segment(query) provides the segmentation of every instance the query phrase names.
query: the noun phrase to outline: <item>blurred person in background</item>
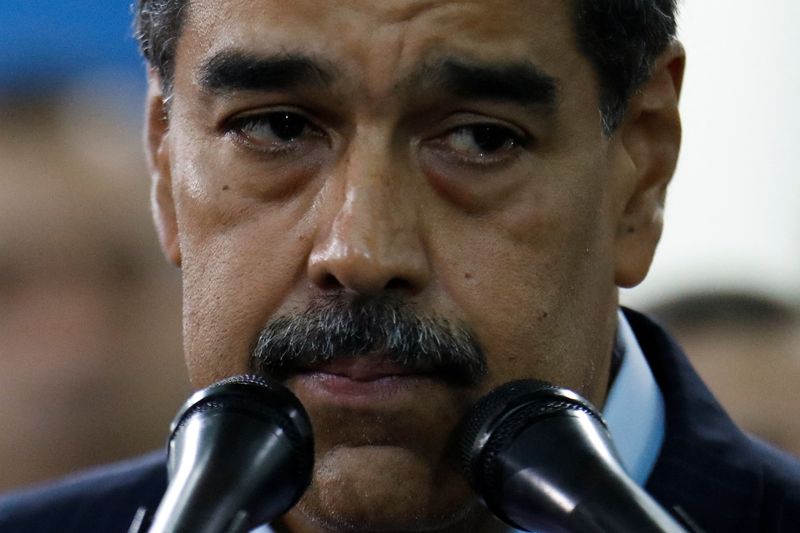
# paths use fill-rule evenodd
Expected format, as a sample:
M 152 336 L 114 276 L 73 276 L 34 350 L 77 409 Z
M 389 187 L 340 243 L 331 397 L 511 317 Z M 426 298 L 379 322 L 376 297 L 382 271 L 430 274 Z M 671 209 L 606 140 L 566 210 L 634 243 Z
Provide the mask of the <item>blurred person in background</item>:
M 800 384 L 800 311 L 797 307 L 754 292 L 708 292 L 677 297 L 651 309 L 651 313 L 665 324 L 684 348 L 698 372 L 732 417 L 742 428 L 800 457 L 800 418 L 786 414 L 793 412 Z
M 79 468 L 128 456 L 163 445 L 168 422 L 188 389 L 180 356 L 179 282 L 176 273 L 164 261 L 155 245 L 147 208 L 147 183 L 139 147 L 138 124 L 77 94 L 53 92 L 45 95 L 5 94 L 0 103 L 3 126 L 0 130 L 0 419 L 0 490 L 41 481 Z

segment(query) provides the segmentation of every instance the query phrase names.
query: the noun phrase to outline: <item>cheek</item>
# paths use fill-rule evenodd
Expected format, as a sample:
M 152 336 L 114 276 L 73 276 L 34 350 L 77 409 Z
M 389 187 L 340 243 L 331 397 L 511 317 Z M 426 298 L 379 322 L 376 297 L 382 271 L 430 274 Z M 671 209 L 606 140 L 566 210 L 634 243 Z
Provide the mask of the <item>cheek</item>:
M 599 373 L 610 354 L 616 300 L 602 186 L 590 175 L 584 181 L 596 185 L 557 192 L 532 192 L 518 197 L 518 201 L 500 214 L 468 221 L 465 226 L 442 237 L 440 264 L 445 264 L 441 277 L 444 288 L 475 332 L 486 352 L 491 373 L 489 386 L 524 377 L 554 381 L 592 396 L 602 378 Z
M 220 162 L 194 154 L 196 158 L 174 171 L 176 187 L 175 194 L 182 262 L 184 313 L 184 346 L 191 379 L 194 386 L 202 386 L 233 373 L 246 373 L 249 350 L 261 328 L 280 306 L 289 304 L 287 296 L 301 281 L 310 249 L 313 214 L 312 201 L 301 195 L 278 201 L 267 201 L 242 192 L 237 176 Z

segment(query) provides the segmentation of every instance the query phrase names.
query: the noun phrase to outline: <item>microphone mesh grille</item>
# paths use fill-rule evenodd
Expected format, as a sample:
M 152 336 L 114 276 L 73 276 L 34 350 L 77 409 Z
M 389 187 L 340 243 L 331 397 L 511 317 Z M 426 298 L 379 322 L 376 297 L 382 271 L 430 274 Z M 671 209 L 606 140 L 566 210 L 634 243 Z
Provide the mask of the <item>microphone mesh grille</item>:
M 464 437 L 462 443 L 462 461 L 467 476 L 475 489 L 484 496 L 492 493 L 499 482 L 500 468 L 499 454 L 507 448 L 521 431 L 540 419 L 572 411 L 583 412 L 604 423 L 589 403 L 575 393 L 538 380 L 523 380 L 509 383 L 496 389 L 478 402 L 468 414 L 464 426 Z

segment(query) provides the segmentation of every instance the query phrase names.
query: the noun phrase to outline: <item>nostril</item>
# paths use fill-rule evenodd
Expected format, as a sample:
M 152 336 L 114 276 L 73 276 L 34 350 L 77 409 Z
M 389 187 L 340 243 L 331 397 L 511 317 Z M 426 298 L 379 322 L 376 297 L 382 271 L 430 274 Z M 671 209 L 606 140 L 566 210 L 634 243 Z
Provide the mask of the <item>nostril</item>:
M 385 287 L 386 290 L 393 291 L 409 291 L 413 289 L 412 283 L 404 278 L 394 277 L 389 280 Z
M 333 292 L 345 289 L 349 292 L 364 295 L 374 295 L 386 291 L 407 294 L 416 294 L 427 284 L 429 272 L 427 266 L 427 258 L 421 254 L 413 255 L 392 250 L 391 253 L 375 254 L 368 249 L 364 251 L 352 246 L 342 247 L 334 253 L 324 250 L 310 255 L 307 266 L 309 281 L 319 289 Z
M 339 289 L 343 289 L 343 284 L 338 280 L 336 276 L 330 273 L 326 273 L 322 278 L 319 283 L 320 288 L 326 290 Z

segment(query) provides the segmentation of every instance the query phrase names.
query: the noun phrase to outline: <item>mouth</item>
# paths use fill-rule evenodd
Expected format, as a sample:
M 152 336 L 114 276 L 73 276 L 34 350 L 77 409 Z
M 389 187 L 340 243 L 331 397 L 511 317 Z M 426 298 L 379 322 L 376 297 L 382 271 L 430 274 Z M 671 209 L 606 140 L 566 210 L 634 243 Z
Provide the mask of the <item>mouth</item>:
M 287 379 L 287 384 L 297 392 L 301 392 L 321 400 L 353 404 L 363 403 L 367 405 L 413 394 L 414 390 L 425 384 L 431 384 L 435 378 L 426 372 L 408 368 L 382 357 L 368 357 L 338 358 L 324 363 L 314 364 L 299 370 Z

